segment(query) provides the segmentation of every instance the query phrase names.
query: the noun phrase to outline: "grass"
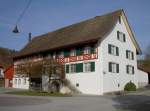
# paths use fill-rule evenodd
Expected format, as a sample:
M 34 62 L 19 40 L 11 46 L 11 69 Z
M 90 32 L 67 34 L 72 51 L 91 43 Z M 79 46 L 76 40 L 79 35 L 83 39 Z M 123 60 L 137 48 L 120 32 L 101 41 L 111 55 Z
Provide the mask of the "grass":
M 32 91 L 14 91 L 12 92 L 7 92 L 6 94 L 20 95 L 27 96 L 48 96 L 61 97 L 68 97 L 72 95 L 58 93 L 50 93 L 46 92 Z

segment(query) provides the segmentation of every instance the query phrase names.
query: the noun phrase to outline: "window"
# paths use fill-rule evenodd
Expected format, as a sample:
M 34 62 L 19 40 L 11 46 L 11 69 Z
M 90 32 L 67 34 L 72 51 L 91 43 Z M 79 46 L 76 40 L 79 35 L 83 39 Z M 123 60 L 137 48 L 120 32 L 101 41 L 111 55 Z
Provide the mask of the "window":
M 18 85 L 22 84 L 21 83 L 21 79 L 18 80 Z
M 134 66 L 128 65 L 127 64 L 126 69 L 127 74 L 134 74 Z
M 53 53 L 52 57 L 54 58 L 52 59 L 56 59 L 56 53 Z
M 118 40 L 122 42 L 126 42 L 126 38 L 124 33 L 122 32 L 117 31 L 117 36 Z
M 94 72 L 95 70 L 95 62 L 89 62 L 87 63 L 86 63 L 82 64 L 84 63 L 70 64 L 71 65 L 68 64 L 66 65 L 65 70 L 66 73 L 78 73 L 83 72 L 83 65 L 84 67 L 84 72 Z
M 90 63 L 86 63 L 84 64 L 85 72 L 90 72 L 91 70 L 91 64 Z
M 17 79 L 15 79 L 14 84 L 17 84 Z
M 119 64 L 115 63 L 109 62 L 109 72 L 115 73 L 119 73 Z
M 109 44 L 108 45 L 108 53 L 112 55 L 119 56 L 119 48 L 113 45 Z
M 70 51 L 68 50 L 64 50 L 64 57 L 69 57 L 70 53 Z
M 63 50 L 62 52 L 61 50 L 58 54 L 58 55 L 59 58 L 63 58 L 64 56 Z
M 91 47 L 85 47 L 84 50 L 84 54 L 90 54 L 91 52 Z
M 24 78 L 24 85 L 26 85 L 27 81 L 26 82 L 26 78 Z
M 70 73 L 75 73 L 76 71 L 76 64 L 71 64 L 70 67 Z
M 76 55 L 82 55 L 83 53 L 83 48 L 79 47 L 77 47 L 76 50 Z
M 127 59 L 134 60 L 134 52 L 130 51 L 131 50 L 126 50 L 126 57 Z
M 95 62 L 86 62 L 88 63 L 84 63 L 84 72 L 94 72 L 95 70 Z
M 76 56 L 76 50 L 74 49 L 72 49 L 70 53 L 70 56 Z

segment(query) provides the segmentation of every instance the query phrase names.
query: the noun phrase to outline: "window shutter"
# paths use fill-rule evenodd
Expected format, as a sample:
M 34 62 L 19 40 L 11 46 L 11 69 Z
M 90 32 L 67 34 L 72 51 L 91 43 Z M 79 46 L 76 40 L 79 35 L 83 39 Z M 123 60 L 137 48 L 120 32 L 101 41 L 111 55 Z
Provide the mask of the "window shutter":
M 132 74 L 134 74 L 134 67 L 132 67 Z
M 126 57 L 128 60 L 128 50 L 126 50 Z
M 83 49 L 81 48 L 76 48 L 76 55 L 82 55 L 83 53 Z
M 119 41 L 119 33 L 121 32 L 117 31 L 117 38 Z
M 134 60 L 134 53 L 132 51 L 132 60 Z
M 116 47 L 116 55 L 119 56 L 119 49 L 120 48 Z
M 95 62 L 91 62 L 91 72 L 94 72 L 95 70 Z
M 129 66 L 127 64 L 126 69 L 126 71 L 129 75 Z
M 83 63 L 79 63 L 77 64 L 76 65 L 76 71 L 77 73 L 82 72 L 83 72 Z
M 111 45 L 109 43 L 108 48 L 108 53 L 111 54 Z
M 70 53 L 68 50 L 65 50 L 64 53 L 64 57 L 69 57 Z
M 115 64 L 117 65 L 117 73 L 119 73 L 119 64 Z
M 123 36 L 123 41 L 126 42 L 126 38 L 124 33 Z
M 69 65 L 66 65 L 66 73 L 69 73 Z
M 113 63 L 109 62 L 109 72 L 112 72 L 112 64 Z
M 91 54 L 95 53 L 95 47 L 93 47 L 95 46 L 91 47 Z

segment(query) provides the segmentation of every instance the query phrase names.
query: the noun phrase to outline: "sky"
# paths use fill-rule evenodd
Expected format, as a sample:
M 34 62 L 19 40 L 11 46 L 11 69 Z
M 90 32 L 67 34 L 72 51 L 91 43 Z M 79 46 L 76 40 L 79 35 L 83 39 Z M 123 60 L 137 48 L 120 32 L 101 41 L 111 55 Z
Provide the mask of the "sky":
M 124 9 L 126 15 L 133 32 L 143 52 L 145 54 L 145 50 L 150 43 L 150 0 L 31 0 L 31 4 L 30 5 L 26 11 L 22 19 L 17 23 L 20 33 L 18 34 L 11 33 L 16 24 L 18 18 L 19 18 L 27 4 L 29 0 L 0 0 L 0 46 L 3 47 L 18 50 L 22 49 L 27 43 L 28 41 L 28 33 L 31 32 L 33 37 L 61 28 L 65 26 L 73 24 L 90 18 L 110 12 L 120 9 Z

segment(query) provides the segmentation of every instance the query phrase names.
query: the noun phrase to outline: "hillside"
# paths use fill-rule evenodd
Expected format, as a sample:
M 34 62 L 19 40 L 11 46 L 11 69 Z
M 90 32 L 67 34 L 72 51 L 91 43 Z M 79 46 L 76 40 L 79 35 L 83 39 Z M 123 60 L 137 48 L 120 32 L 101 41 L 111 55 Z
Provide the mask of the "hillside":
M 5 48 L 0 47 L 0 65 L 4 67 L 5 68 L 9 67 L 13 62 L 12 58 L 13 56 L 16 52 L 17 51 Z
M 7 49 L 9 48 L 4 48 L 0 47 L 0 56 L 11 56 L 17 52 L 15 50 Z

